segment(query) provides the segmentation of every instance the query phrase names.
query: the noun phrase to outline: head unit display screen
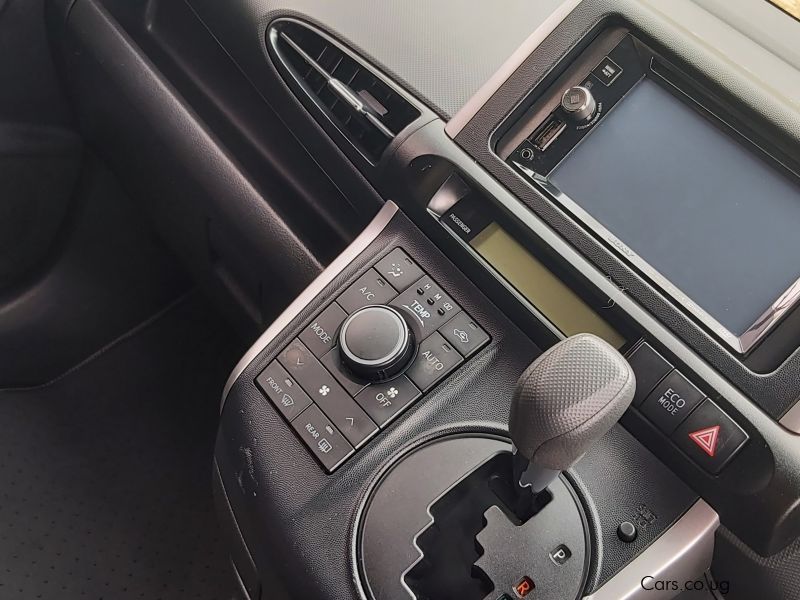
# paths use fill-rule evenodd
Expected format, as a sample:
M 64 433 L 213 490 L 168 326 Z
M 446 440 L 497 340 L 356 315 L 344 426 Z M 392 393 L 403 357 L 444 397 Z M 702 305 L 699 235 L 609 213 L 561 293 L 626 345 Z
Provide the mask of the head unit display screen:
M 800 276 L 800 185 L 759 156 L 756 149 L 736 140 L 723 126 L 678 99 L 651 79 L 643 77 L 549 175 L 549 182 L 566 198 L 568 206 L 606 233 L 618 250 L 651 268 L 650 274 L 677 299 L 705 313 L 740 341 L 774 313 L 781 302 L 786 302 Z

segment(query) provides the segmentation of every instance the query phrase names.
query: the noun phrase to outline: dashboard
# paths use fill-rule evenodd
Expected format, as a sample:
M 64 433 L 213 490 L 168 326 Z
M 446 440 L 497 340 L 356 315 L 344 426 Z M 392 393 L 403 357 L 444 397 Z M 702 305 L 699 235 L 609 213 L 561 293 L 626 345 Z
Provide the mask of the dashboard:
M 572 507 L 550 517 L 568 532 L 537 579 L 540 597 L 554 597 L 547 569 L 568 565 L 578 598 L 643 598 L 643 568 L 662 578 L 711 577 L 731 583 L 730 597 L 796 597 L 800 543 L 800 261 L 800 59 L 796 46 L 800 23 L 764 1 L 555 0 L 462 5 L 450 0 L 410 9 L 407 2 L 228 1 L 192 0 L 168 9 L 156 2 L 142 25 L 138 11 L 122 2 L 77 1 L 66 22 L 66 45 L 92 52 L 70 54 L 70 69 L 86 74 L 100 53 L 129 58 L 133 39 L 148 57 L 137 63 L 156 91 L 140 100 L 166 139 L 180 134 L 169 114 L 187 115 L 181 126 L 223 156 L 236 178 L 235 193 L 198 191 L 208 206 L 152 207 L 203 279 L 248 327 L 254 344 L 234 370 L 223 393 L 214 487 L 242 586 L 250 597 L 360 598 L 512 598 L 525 568 L 487 559 L 491 537 L 506 526 L 471 481 L 481 473 L 491 480 L 510 451 L 509 413 L 518 380 L 530 363 L 564 340 L 591 333 L 626 359 L 637 385 L 625 414 L 551 488 L 553 500 Z M 445 593 L 429 573 L 459 561 L 482 572 Z M 458 496 L 486 509 L 479 527 L 459 521 Z M 133 75 L 118 60 L 105 67 L 122 98 Z M 204 157 L 181 145 L 174 153 L 190 172 Z M 477 539 L 483 555 L 451 556 L 447 548 L 473 546 Z M 153 100 L 157 92 L 186 111 L 167 112 Z M 247 218 L 254 205 L 268 211 L 257 219 Z M 271 291 L 280 309 L 263 307 Z

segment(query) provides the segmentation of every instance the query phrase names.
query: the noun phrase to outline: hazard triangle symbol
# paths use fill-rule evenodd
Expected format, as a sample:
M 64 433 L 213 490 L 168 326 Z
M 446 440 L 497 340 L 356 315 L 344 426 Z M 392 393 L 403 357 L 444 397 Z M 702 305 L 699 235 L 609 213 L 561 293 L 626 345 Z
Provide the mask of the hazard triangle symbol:
M 720 425 L 715 425 L 717 426 L 710 427 L 693 432 L 689 434 L 690 439 L 696 443 L 705 453 L 714 458 L 716 450 L 719 435 Z

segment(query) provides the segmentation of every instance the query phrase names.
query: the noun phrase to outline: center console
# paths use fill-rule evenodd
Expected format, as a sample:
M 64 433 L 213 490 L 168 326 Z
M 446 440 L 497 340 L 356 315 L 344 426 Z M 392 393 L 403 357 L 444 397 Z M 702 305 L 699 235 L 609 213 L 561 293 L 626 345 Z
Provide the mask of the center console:
M 356 135 L 344 149 L 391 201 L 333 263 L 287 308 L 237 365 L 225 389 L 215 461 L 218 502 L 230 525 L 235 567 L 249 596 L 358 599 L 671 598 L 687 588 L 647 586 L 644 581 L 704 581 L 707 591 L 740 560 L 796 564 L 800 534 L 797 384 L 800 380 L 798 236 L 794 234 L 800 214 L 798 128 L 775 112 L 755 110 L 745 84 L 709 51 L 672 31 L 662 15 L 600 0 L 584 0 L 546 22 L 466 106 L 446 124 L 382 74 L 360 90 L 368 64 L 337 40 L 292 16 L 267 36 L 277 60 L 295 53 L 283 77 L 332 137 Z M 418 120 L 372 132 L 392 100 Z M 778 597 L 792 587 L 790 576 L 769 580 Z M 741 580 L 737 598 L 744 598 L 758 586 Z M 358 73 L 343 83 L 342 64 Z
M 561 405 L 579 400 L 568 384 L 574 380 L 583 391 L 584 377 L 567 363 L 563 371 L 545 370 L 568 383 L 544 387 L 556 393 L 548 404 L 540 391 L 526 394 L 533 411 L 552 406 L 546 416 L 518 416 L 522 426 L 514 444 L 534 450 L 542 444 L 520 442 L 531 431 L 550 440 L 559 428 L 572 433 L 553 447 L 566 463 L 543 462 L 548 482 L 536 502 L 517 502 L 515 472 L 507 425 L 520 375 L 542 351 L 423 235 L 391 202 L 367 229 L 258 341 L 233 373 L 226 393 L 216 457 L 219 487 L 242 532 L 260 531 L 259 544 L 248 543 L 241 575 L 247 581 L 248 564 L 272 564 L 295 594 L 310 597 L 341 597 L 353 583 L 362 598 L 499 598 L 527 577 L 543 597 L 560 597 L 567 582 L 577 596 L 615 597 L 623 587 L 635 591 L 641 578 L 625 568 L 638 557 L 655 573 L 690 573 L 699 577 L 709 568 L 718 515 L 615 420 L 633 398 L 633 374 L 624 403 L 601 419 L 596 406 L 576 412 Z M 308 562 L 273 550 L 299 543 L 312 549 Z M 574 436 L 586 418 L 588 438 Z M 666 535 L 676 529 L 690 529 L 691 535 Z M 505 540 L 510 527 L 519 542 Z M 590 336 L 618 356 L 612 345 Z M 535 538 L 538 549 L 522 550 Z M 483 540 L 486 549 L 479 551 L 474 539 Z

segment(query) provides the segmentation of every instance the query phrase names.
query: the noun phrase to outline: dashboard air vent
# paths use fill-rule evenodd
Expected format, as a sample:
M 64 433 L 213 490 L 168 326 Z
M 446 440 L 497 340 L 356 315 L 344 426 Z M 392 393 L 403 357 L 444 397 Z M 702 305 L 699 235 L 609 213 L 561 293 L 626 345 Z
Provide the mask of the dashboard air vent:
M 315 104 L 325 115 L 372 164 L 376 163 L 395 136 L 420 116 L 420 112 L 401 94 L 347 50 L 323 34 L 297 21 L 282 19 L 270 26 L 269 36 L 272 47 L 284 67 Z

